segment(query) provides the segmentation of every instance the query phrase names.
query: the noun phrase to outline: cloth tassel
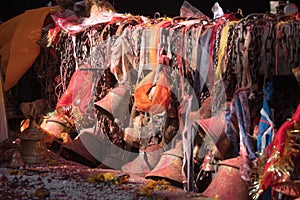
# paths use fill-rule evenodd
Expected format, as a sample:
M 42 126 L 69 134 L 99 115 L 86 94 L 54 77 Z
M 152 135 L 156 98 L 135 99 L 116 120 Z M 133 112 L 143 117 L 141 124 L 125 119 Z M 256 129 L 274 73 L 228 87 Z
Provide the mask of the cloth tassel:
M 232 140 L 236 152 L 241 156 L 240 171 L 241 176 L 245 181 L 249 181 L 251 176 L 251 160 L 257 159 L 254 152 L 252 144 L 249 137 L 250 133 L 250 127 L 248 126 L 250 123 L 250 113 L 248 103 L 248 92 L 250 91 L 245 90 L 241 90 L 237 91 L 232 102 L 231 101 L 230 111 L 226 115 L 226 134 L 230 140 Z M 234 129 L 230 123 L 236 119 L 238 124 L 239 134 L 239 138 L 237 138 L 236 133 Z M 239 146 L 237 146 L 237 141 L 239 141 Z M 238 156 L 237 154 L 233 156 Z M 239 151 L 236 149 L 239 148 Z
M 194 138 L 191 138 L 189 134 L 191 133 L 192 125 L 187 119 L 188 119 L 189 113 L 191 112 L 192 100 L 191 102 L 192 98 L 188 99 L 187 104 L 186 114 L 184 128 L 182 132 L 183 148 L 183 157 L 184 155 L 182 169 L 182 174 L 186 181 L 188 182 L 190 177 L 189 176 L 185 171 L 184 166 L 188 165 L 189 168 L 190 162 L 189 164 L 190 159 L 189 159 L 192 155 L 192 151 L 191 147 L 192 141 L 190 141 Z
M 265 87 L 263 91 L 264 93 L 263 106 L 260 112 L 261 114 L 261 118 L 258 126 L 257 145 L 257 149 L 258 153 L 259 153 L 263 152 L 268 145 L 269 145 L 272 140 L 274 133 L 274 124 L 271 118 L 271 110 L 269 106 L 269 102 L 271 101 L 273 93 L 273 84 L 272 82 L 268 82 L 266 88 Z
M 240 170 L 239 170 L 241 178 L 245 181 L 250 181 L 251 177 L 251 162 L 250 162 L 246 148 L 246 147 L 243 142 L 240 142 Z

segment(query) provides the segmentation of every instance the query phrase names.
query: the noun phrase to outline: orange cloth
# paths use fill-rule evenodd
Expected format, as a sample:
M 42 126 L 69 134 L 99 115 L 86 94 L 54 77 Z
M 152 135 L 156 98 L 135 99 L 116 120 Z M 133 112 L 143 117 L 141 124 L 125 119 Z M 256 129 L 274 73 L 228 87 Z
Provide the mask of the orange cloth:
M 40 52 L 40 47 L 37 43 L 41 38 L 42 30 L 44 23 L 45 17 L 51 12 L 55 11 L 59 9 L 59 7 L 43 7 L 35 9 L 28 10 L 21 14 L 7 21 L 0 25 L 0 45 L 1 63 L 1 67 L 5 75 L 5 81 L 4 90 L 6 91 L 13 87 L 25 73 L 32 65 L 36 59 Z
M 153 87 L 153 83 L 155 75 L 155 71 L 151 71 L 136 87 L 134 92 L 134 96 L 136 107 L 138 111 L 148 112 L 152 114 L 157 114 L 167 110 L 168 107 L 170 102 L 171 92 L 168 80 L 164 73 L 164 72 L 161 71 L 158 76 L 157 82 L 156 83 Z M 153 90 L 155 91 L 151 94 L 152 89 Z

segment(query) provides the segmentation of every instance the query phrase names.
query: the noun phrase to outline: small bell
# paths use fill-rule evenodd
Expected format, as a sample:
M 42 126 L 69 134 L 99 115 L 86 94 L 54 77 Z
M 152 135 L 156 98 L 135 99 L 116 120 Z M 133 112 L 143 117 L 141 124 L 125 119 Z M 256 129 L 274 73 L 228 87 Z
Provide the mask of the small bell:
M 44 162 L 48 160 L 49 158 L 46 145 L 44 139 L 44 133 L 35 122 L 31 116 L 30 120 L 30 124 L 29 127 L 24 130 L 20 135 L 21 154 L 24 162 L 30 164 L 36 164 Z
M 205 157 L 201 166 L 200 172 L 198 174 L 196 179 L 196 183 L 198 190 L 198 192 L 203 192 L 208 187 L 212 180 L 215 172 L 214 163 L 213 165 L 214 157 L 213 155 L 210 151 Z
M 215 171 L 213 162 L 214 160 L 213 154 L 210 152 L 205 156 L 203 163 L 203 164 L 201 169 L 205 171 Z
M 18 150 L 14 150 L 13 155 L 12 153 L 12 158 L 9 166 L 12 168 L 16 168 L 24 166 L 24 163 L 21 155 L 19 151 Z

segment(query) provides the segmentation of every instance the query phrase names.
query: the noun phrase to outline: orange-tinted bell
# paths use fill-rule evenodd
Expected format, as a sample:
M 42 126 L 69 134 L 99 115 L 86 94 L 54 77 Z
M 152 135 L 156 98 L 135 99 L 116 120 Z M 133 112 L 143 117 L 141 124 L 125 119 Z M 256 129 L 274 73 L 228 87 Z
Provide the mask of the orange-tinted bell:
M 220 200 L 248 200 L 250 199 L 248 187 L 249 187 L 248 183 L 243 180 L 240 175 L 238 166 L 240 165 L 239 161 L 239 157 L 235 158 L 233 158 L 222 161 L 219 165 L 219 167 L 216 175 L 208 187 L 202 194 L 207 197 L 214 198 L 216 198 Z
M 145 175 L 151 171 L 157 164 L 159 162 L 163 148 L 159 145 L 150 145 L 152 146 L 148 146 L 144 151 L 140 152 L 136 158 L 132 161 L 127 163 L 122 166 L 122 171 L 127 172 L 138 174 Z
M 103 147 L 102 141 L 95 136 L 91 134 L 88 132 L 82 132 L 72 141 L 63 145 L 60 154 L 63 158 L 77 162 L 91 167 L 95 167 L 99 165 L 103 159 L 104 154 L 105 156 L 105 151 Z
M 164 179 L 171 182 L 176 184 L 177 185 L 181 185 L 184 179 L 183 174 L 182 176 L 183 157 L 182 142 L 176 143 L 176 147 L 161 154 L 161 157 L 158 163 L 152 171 L 145 176 L 145 178 L 158 179 Z
M 94 103 L 96 107 L 97 108 L 104 114 L 111 118 L 112 119 L 117 119 L 122 120 L 127 116 L 128 118 L 129 114 L 129 101 L 131 96 L 130 93 L 130 85 L 128 84 L 121 84 L 107 93 L 102 99 Z
M 144 153 L 139 153 L 137 157 L 132 161 L 125 164 L 121 167 L 122 171 L 127 173 L 138 174 L 142 176 L 143 176 L 151 171 L 148 165 L 145 160 L 144 155 Z
M 230 142 L 225 133 L 226 123 L 225 119 L 225 115 L 226 114 L 222 113 L 220 114 L 215 116 L 207 119 L 201 119 L 197 121 L 198 125 L 200 125 L 200 130 L 202 133 L 202 137 L 204 137 L 204 140 L 211 148 L 215 157 L 219 157 L 221 159 L 226 159 L 230 146 Z

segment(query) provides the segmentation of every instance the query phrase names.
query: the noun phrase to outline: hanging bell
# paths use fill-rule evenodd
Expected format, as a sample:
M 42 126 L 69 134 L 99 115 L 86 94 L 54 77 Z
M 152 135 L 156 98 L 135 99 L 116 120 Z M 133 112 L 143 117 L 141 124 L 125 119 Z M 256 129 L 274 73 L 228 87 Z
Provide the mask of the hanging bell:
M 141 114 L 140 114 L 132 118 L 132 125 L 129 126 L 124 129 L 124 135 L 123 139 L 128 145 L 138 149 L 141 148 L 142 144 L 142 140 L 143 142 L 145 140 L 144 135 L 147 135 L 148 131 L 147 126 L 146 127 L 147 122 L 146 117 Z M 147 119 L 149 119 L 148 116 Z
M 63 158 L 77 162 L 93 168 L 98 166 L 104 158 L 105 152 L 103 143 L 99 138 L 87 131 L 83 131 L 72 141 L 63 145 L 60 154 Z
M 136 158 L 134 160 L 123 165 L 121 168 L 122 171 L 128 173 L 135 174 L 143 176 L 148 173 L 150 172 L 150 168 L 148 164 L 146 163 L 144 155 L 144 152 L 140 152 Z
M 144 175 L 148 174 L 157 164 L 159 162 L 163 149 L 160 145 L 154 144 L 155 145 L 151 145 L 145 148 L 145 150 L 141 150 L 136 158 L 132 161 L 127 163 L 122 166 L 122 171 L 127 172 Z
M 24 162 L 30 164 L 36 164 L 44 162 L 48 160 L 49 158 L 46 145 L 44 139 L 44 133 L 41 128 L 38 127 L 38 126 L 32 118 L 30 118 L 30 123 L 29 127 L 24 130 L 20 135 L 21 154 Z
M 112 120 L 116 119 L 120 120 L 129 119 L 130 113 L 129 115 L 130 107 L 129 109 L 130 97 L 131 97 L 130 92 L 130 85 L 127 83 L 123 83 L 125 84 L 121 84 L 110 91 L 100 100 L 94 103 L 94 104 L 98 110 L 99 109 L 102 113 L 106 115 Z M 125 123 L 124 126 L 128 125 L 123 121 L 121 122 Z
M 164 179 L 168 181 L 174 185 L 181 187 L 184 180 L 182 173 L 183 160 L 183 156 L 182 141 L 181 141 L 176 144 L 175 148 L 169 150 L 162 153 L 160 159 L 158 163 L 152 171 L 147 174 L 146 174 L 145 178 L 157 180 L 158 179 Z
M 212 180 L 215 172 L 214 164 L 214 160 L 213 156 L 211 152 L 209 152 L 204 158 L 200 171 L 197 176 L 195 182 L 198 189 L 198 192 L 202 192 L 208 187 Z
M 248 200 L 250 199 L 248 186 L 249 187 L 248 183 L 243 180 L 240 175 L 239 171 L 240 161 L 239 157 L 235 158 L 233 158 L 224 160 L 219 163 L 218 171 L 206 190 L 202 193 L 201 194 L 207 197 L 213 198 L 217 198 L 220 200 L 234 199 L 235 200 Z
M 197 121 L 198 125 L 200 125 L 200 132 L 201 136 L 210 148 L 215 157 L 220 159 L 222 160 L 228 158 L 230 154 L 229 152 L 231 144 L 225 133 L 226 123 L 225 119 L 225 115 L 226 114 L 222 113 L 220 114 L 215 116 L 207 119 L 201 119 Z
M 143 151 L 145 151 L 144 158 L 145 156 L 145 160 L 150 168 L 150 170 L 154 169 L 155 167 L 158 163 L 161 157 L 163 150 L 162 146 L 158 144 L 154 144 L 149 146 Z
M 194 123 L 201 119 L 207 119 L 212 117 L 212 107 L 211 96 L 208 96 L 203 102 L 201 106 L 198 110 L 194 111 L 192 111 L 189 115 L 189 119 Z
M 63 119 L 64 118 L 58 115 L 55 115 L 50 117 L 48 116 L 43 116 L 42 119 L 43 119 L 41 125 L 40 123 L 40 127 L 47 133 L 45 140 L 46 138 L 48 142 L 48 137 L 53 137 L 60 138 L 62 133 L 64 132 L 68 132 L 69 130 L 69 126 L 67 121 Z M 48 135 L 50 134 L 51 136 Z
M 101 164 L 98 166 L 97 167 L 97 168 L 106 169 L 112 169 L 121 170 L 123 165 L 131 161 L 136 158 L 136 153 L 134 153 L 121 149 L 117 148 L 114 146 L 110 146 L 108 150 L 108 151 L 112 152 L 105 156 L 105 157 Z
M 212 171 L 214 172 L 215 170 L 213 162 L 214 159 L 212 154 L 210 151 L 204 158 L 203 164 L 201 168 L 202 170 L 207 171 Z

